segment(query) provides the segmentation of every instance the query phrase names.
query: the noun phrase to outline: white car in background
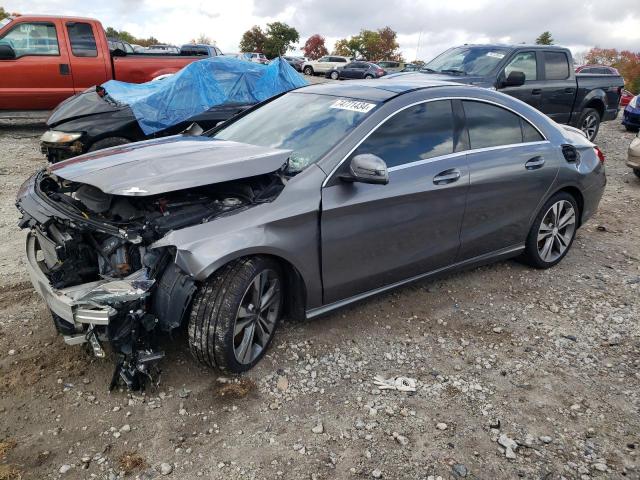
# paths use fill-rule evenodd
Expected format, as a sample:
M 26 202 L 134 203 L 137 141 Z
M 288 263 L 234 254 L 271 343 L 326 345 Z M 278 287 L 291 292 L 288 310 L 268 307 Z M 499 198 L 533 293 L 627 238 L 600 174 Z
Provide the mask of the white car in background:
M 351 61 L 350 57 L 343 56 L 327 55 L 329 56 L 324 56 L 317 60 L 306 61 L 302 66 L 302 72 L 306 75 L 325 74 L 331 70 L 344 67 Z

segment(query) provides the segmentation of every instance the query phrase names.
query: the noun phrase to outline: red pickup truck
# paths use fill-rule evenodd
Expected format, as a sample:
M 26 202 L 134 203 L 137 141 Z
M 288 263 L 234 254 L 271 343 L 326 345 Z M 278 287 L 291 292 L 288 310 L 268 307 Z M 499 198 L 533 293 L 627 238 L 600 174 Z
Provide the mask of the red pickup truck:
M 164 74 L 176 72 L 189 63 L 203 58 L 196 56 L 137 54 L 128 54 L 124 56 L 111 56 L 105 32 L 100 22 L 94 19 L 73 17 L 26 15 L 0 20 L 0 116 L 12 116 L 11 112 L 45 110 L 51 110 L 63 100 L 92 86 L 114 79 L 135 83 L 146 82 Z

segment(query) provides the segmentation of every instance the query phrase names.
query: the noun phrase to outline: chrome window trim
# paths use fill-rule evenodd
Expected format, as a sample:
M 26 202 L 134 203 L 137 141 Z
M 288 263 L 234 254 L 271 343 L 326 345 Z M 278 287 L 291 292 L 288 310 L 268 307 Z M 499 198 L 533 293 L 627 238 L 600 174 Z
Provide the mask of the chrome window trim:
M 504 148 L 511 148 L 515 146 L 548 143 L 550 142 L 539 128 L 518 112 L 511 108 L 494 101 L 463 96 L 459 97 L 455 97 L 450 96 L 423 100 L 411 103 L 389 114 L 371 129 L 342 159 L 331 171 L 327 176 L 323 182 L 321 188 L 324 188 L 329 181 L 340 167 L 363 142 L 383 124 L 392 117 L 408 108 L 418 105 L 431 102 L 445 100 L 466 100 L 484 103 L 496 106 L 507 110 L 513 113 L 529 124 L 541 135 L 544 140 L 533 142 L 524 142 L 515 144 L 503 145 L 492 147 L 486 147 L 478 149 L 471 149 L 435 157 L 389 168 L 389 172 L 401 169 L 400 167 L 409 168 L 404 165 L 409 165 L 413 166 L 419 162 L 420 164 L 445 158 L 449 158 L 463 154 L 467 154 Z
M 429 163 L 440 160 L 452 158 L 473 153 L 478 153 L 504 149 L 524 146 L 548 144 L 551 143 L 547 140 L 542 141 L 526 142 L 488 147 L 466 150 L 449 154 L 437 156 L 400 165 L 388 168 L 388 172 L 391 172 Z

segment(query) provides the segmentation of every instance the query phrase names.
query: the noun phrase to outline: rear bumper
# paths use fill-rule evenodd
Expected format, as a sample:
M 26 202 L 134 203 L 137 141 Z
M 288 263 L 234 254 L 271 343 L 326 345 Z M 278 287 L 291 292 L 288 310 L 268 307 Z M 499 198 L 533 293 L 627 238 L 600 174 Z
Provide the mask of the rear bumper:
M 640 127 L 640 109 L 630 109 L 628 106 L 623 113 L 623 117 L 622 124 L 626 126 L 635 127 Z
M 595 185 L 588 189 L 583 191 L 582 194 L 584 203 L 581 218 L 581 226 L 585 223 L 594 215 L 597 210 L 606 186 L 606 177 L 603 171 L 602 178 L 602 183 L 598 185 Z

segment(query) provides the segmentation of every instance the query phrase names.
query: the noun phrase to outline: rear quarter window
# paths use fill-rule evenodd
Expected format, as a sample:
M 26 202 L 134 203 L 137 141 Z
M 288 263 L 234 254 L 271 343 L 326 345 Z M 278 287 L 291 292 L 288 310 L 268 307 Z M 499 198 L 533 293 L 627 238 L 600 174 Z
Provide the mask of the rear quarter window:
M 67 29 L 71 46 L 72 54 L 77 57 L 97 57 L 98 52 L 94 35 L 90 23 L 75 22 L 73 23 L 67 23 Z M 126 52 L 126 50 L 123 43 L 121 49 Z
M 545 62 L 545 78 L 548 80 L 563 80 L 569 78 L 569 63 L 567 55 L 563 52 L 548 52 L 544 52 Z

